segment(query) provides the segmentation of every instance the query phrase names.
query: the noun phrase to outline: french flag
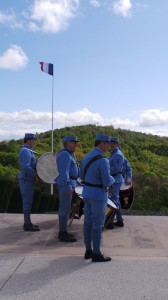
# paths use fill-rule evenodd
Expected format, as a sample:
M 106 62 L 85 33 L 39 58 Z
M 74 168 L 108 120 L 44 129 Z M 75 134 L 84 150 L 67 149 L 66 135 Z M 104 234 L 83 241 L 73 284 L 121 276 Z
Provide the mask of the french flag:
M 39 62 L 41 66 L 41 71 L 46 72 L 48 74 L 53 76 L 54 71 L 53 73 L 54 70 L 52 69 L 54 69 L 53 64 L 49 63 L 41 62 Z

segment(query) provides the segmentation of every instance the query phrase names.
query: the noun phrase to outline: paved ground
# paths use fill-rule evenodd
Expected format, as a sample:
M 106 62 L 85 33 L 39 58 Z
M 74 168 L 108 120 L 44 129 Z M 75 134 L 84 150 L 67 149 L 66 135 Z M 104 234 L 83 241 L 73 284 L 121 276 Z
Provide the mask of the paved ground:
M 38 232 L 24 232 L 22 228 L 22 215 L 16 214 L 0 214 L 0 299 L 15 300 L 29 299 L 52 300 L 90 299 L 139 300 L 146 299 L 157 300 L 168 299 L 168 216 L 124 216 L 125 227 L 112 230 L 107 230 L 103 233 L 102 246 L 102 252 L 112 257 L 112 261 L 105 263 L 94 263 L 83 260 L 84 249 L 82 231 L 83 219 L 74 221 L 70 228 L 71 232 L 75 233 L 78 239 L 77 243 L 68 244 L 59 242 L 57 238 L 58 232 L 58 220 L 56 215 L 32 215 L 33 222 L 39 225 L 42 231 Z

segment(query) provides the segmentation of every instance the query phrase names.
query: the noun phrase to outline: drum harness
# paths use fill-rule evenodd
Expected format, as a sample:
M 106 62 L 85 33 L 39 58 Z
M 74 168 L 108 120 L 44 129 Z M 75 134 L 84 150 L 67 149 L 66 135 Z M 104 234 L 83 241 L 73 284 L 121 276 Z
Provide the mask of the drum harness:
M 95 156 L 85 165 L 84 170 L 84 175 L 86 175 L 86 173 L 91 164 L 95 161 L 99 159 L 104 158 L 101 154 Z M 88 186 L 94 187 L 98 187 L 102 188 L 105 187 L 101 184 L 95 184 L 84 181 L 83 183 Z

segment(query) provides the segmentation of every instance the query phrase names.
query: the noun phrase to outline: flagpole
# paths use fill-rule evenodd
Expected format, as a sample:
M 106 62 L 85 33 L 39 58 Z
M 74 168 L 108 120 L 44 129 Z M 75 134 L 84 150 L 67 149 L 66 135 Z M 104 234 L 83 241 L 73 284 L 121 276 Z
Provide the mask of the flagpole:
M 51 152 L 54 153 L 54 147 L 53 132 L 53 115 L 54 101 L 54 74 L 53 72 L 52 81 L 52 131 L 51 146 Z M 51 184 L 51 195 L 53 195 L 53 184 Z
M 54 98 L 54 65 L 49 63 L 46 63 L 42 61 L 38 63 L 41 65 L 41 70 L 42 72 L 46 72 L 47 74 L 52 75 L 52 125 L 51 142 L 51 152 L 54 153 L 54 148 L 53 143 L 54 145 L 53 138 L 53 114 Z M 53 194 L 53 184 L 51 184 L 51 194 Z
M 51 151 L 54 152 L 54 148 L 53 143 L 54 145 L 53 140 L 53 115 L 54 101 L 54 74 L 52 77 L 52 138 Z

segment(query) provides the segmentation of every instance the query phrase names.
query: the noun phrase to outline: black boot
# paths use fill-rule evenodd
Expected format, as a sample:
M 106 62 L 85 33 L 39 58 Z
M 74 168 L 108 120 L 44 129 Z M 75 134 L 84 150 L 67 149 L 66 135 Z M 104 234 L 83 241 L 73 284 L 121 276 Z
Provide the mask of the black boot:
M 39 226 L 31 223 L 34 227 L 39 228 Z
M 29 231 L 33 232 L 40 231 L 39 227 L 34 226 L 31 222 L 30 224 L 24 224 L 23 227 L 24 231 Z
M 106 224 L 104 228 L 107 229 L 114 229 L 113 223 L 108 223 L 107 226 Z
M 73 236 L 67 233 L 69 232 L 66 231 L 60 231 L 58 235 L 59 240 L 62 242 L 76 242 L 77 241 L 76 237 Z
M 111 261 L 111 258 L 109 257 L 102 256 L 104 255 L 102 253 L 96 254 L 93 253 L 92 256 L 92 262 L 106 262 Z
M 84 259 L 91 259 L 93 254 L 92 250 L 86 250 L 84 257 Z
M 74 234 L 67 232 L 66 232 L 69 237 L 74 237 Z M 62 232 L 60 231 L 59 232 L 58 237 L 60 240 L 61 235 L 62 237 Z
M 124 225 L 123 221 L 118 221 L 112 224 L 115 224 L 113 225 L 120 227 L 124 227 Z

